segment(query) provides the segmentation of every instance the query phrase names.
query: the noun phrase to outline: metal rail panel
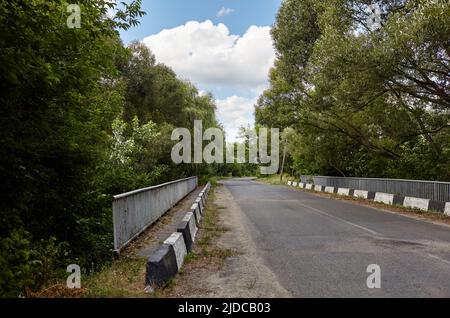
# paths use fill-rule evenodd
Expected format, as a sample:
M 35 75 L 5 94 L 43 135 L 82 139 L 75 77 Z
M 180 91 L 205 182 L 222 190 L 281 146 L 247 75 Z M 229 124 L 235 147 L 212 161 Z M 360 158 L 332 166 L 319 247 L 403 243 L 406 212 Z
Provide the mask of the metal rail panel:
M 197 187 L 198 181 L 198 177 L 192 177 L 137 190 L 114 196 L 112 207 L 113 211 L 114 237 L 114 250 L 118 252 L 131 241 L 157 220 L 178 202 Z
M 399 179 L 375 178 L 336 177 L 324 176 L 301 176 L 301 181 L 313 183 L 318 185 L 329 186 L 362 190 L 377 192 L 391 193 L 406 196 L 422 198 L 439 201 L 450 202 L 450 183 L 446 182 L 432 181 Z

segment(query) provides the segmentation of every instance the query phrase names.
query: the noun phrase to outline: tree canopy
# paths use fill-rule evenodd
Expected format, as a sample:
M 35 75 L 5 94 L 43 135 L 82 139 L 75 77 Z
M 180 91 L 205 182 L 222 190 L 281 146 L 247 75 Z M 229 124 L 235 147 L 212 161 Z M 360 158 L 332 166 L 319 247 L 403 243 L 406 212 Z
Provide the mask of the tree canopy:
M 270 88 L 261 95 L 255 109 L 257 123 L 268 126 L 284 128 L 291 127 L 296 130 L 295 144 L 290 151 L 291 164 L 305 174 L 319 174 L 366 177 L 383 177 L 440 180 L 450 180 L 450 117 L 450 36 L 450 3 L 446 1 L 379 1 L 380 15 L 376 17 L 371 9 L 372 1 L 340 0 L 285 0 L 279 10 L 272 34 L 277 54 L 277 60 L 270 74 Z M 374 18 L 379 20 L 379 26 L 374 28 L 371 24 Z
M 174 127 L 193 127 L 194 119 L 202 120 L 205 128 L 218 126 L 215 116 L 215 105 L 211 94 L 200 94 L 192 84 L 179 79 L 169 67 L 157 63 L 150 49 L 138 42 L 126 47 L 121 43 L 118 30 L 135 26 L 144 13 L 140 9 L 141 1 L 134 1 L 118 8 L 115 2 L 105 0 L 79 1 L 81 16 L 81 28 L 69 28 L 66 23 L 68 16 L 66 2 L 41 0 L 26 1 L 13 0 L 0 3 L 0 84 L 1 88 L 0 103 L 0 193 L 0 268 L 0 296 L 15 296 L 40 287 L 56 275 L 65 274 L 66 265 L 73 263 L 79 264 L 85 273 L 97 270 L 112 258 L 112 195 L 191 175 L 214 173 L 208 166 L 174 165 L 169 157 L 173 143 L 169 137 Z M 107 9 L 116 9 L 113 17 Z

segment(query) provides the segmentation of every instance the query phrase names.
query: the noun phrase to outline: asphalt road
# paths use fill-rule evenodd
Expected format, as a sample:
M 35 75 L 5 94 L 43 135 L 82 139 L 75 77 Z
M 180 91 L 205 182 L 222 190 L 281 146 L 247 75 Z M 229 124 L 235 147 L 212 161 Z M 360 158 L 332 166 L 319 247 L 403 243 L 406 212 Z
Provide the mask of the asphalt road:
M 438 225 L 352 203 L 320 197 L 306 192 L 283 186 L 271 186 L 248 180 L 233 180 L 223 182 L 239 206 L 243 214 L 251 235 L 263 260 L 276 276 L 283 287 L 295 297 L 450 297 L 450 227 Z M 367 273 L 367 267 L 371 264 L 378 264 L 381 270 L 381 289 L 371 289 L 367 287 L 367 279 L 371 273 Z

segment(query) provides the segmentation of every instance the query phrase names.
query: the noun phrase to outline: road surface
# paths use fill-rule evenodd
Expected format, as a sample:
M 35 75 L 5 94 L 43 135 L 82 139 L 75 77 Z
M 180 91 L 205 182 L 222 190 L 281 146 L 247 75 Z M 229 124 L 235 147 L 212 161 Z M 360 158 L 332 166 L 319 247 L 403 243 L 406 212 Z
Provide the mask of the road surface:
M 288 187 L 266 185 L 255 181 L 233 179 L 222 182 L 231 193 L 238 206 L 259 254 L 268 268 L 275 274 L 281 285 L 295 297 L 450 297 L 450 227 L 431 223 L 349 202 L 329 199 Z M 371 289 L 367 287 L 367 279 L 371 273 L 366 270 L 371 263 L 379 265 L 381 272 L 381 288 Z

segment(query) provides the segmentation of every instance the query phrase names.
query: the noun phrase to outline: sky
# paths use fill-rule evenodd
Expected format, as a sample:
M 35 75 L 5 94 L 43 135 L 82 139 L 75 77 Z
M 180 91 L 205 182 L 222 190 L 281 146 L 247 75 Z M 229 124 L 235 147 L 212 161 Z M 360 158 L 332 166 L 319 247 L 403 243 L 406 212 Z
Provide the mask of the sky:
M 149 47 L 158 61 L 169 66 L 178 74 L 179 78 L 191 81 L 201 91 L 210 91 L 216 100 L 218 121 L 225 127 L 228 141 L 234 141 L 240 126 L 254 125 L 254 105 L 258 97 L 268 86 L 268 72 L 274 61 L 275 55 L 270 34 L 270 29 L 282 0 L 143 0 L 142 9 L 147 14 L 140 19 L 140 25 L 121 33 L 122 40 L 127 44 L 135 40 L 141 41 Z

